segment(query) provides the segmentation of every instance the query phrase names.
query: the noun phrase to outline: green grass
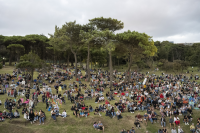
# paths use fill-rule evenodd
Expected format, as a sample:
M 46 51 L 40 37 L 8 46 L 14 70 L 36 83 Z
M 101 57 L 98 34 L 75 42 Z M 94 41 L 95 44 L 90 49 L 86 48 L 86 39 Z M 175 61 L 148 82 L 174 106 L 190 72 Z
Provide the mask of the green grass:
M 116 117 L 112 119 L 108 118 L 110 117 L 105 116 L 105 113 L 102 113 L 102 117 L 95 115 L 91 112 L 88 118 L 78 118 L 74 117 L 71 110 L 70 109 L 72 105 L 65 97 L 66 103 L 66 105 L 62 105 L 61 109 L 60 107 L 60 112 L 62 112 L 65 108 L 69 117 L 65 118 L 58 117 L 56 122 L 53 121 L 50 114 L 45 108 L 46 107 L 45 103 L 41 103 L 41 102 L 36 106 L 36 110 L 38 110 L 42 109 L 46 114 L 47 118 L 44 125 L 37 125 L 40 123 L 36 122 L 36 123 L 31 125 L 28 121 L 25 126 L 25 120 L 22 115 L 21 118 L 11 120 L 7 119 L 3 122 L 0 122 L 0 133 L 28 133 L 26 132 L 35 133 L 62 133 L 66 132 L 71 133 L 98 133 L 99 131 L 94 130 L 93 126 L 93 122 L 101 120 L 105 127 L 105 133 L 118 133 L 123 129 L 130 130 L 133 125 L 134 127 L 135 115 L 139 112 L 137 111 L 133 114 L 126 112 L 122 114 L 123 118 L 118 121 Z M 160 124 L 161 123 L 154 123 L 153 125 L 149 122 L 148 121 L 148 126 L 145 126 L 142 122 L 142 129 L 136 129 L 136 133 L 145 133 L 148 129 L 149 133 L 154 133 L 158 131 L 158 129 L 162 128 Z M 0 73 L 8 73 L 12 74 L 14 67 L 11 67 L 7 66 L 2 69 L 0 69 Z M 85 104 L 88 105 L 92 105 L 93 108 L 104 103 L 100 103 L 98 104 L 94 103 L 94 99 L 90 100 L 85 100 Z M 194 110 L 193 121 L 196 125 L 197 118 L 199 118 L 200 116 L 199 110 Z M 185 126 L 182 121 L 183 116 L 180 116 L 181 120 L 181 126 L 185 132 L 185 133 L 189 133 L 189 126 Z M 148 70 L 143 70 L 143 72 L 145 72 L 149 71 L 150 75 L 154 73 L 160 76 L 161 72 L 162 71 L 156 71 L 156 72 Z M 7 97 L 7 95 L 0 95 L 0 100 L 1 100 L 3 104 L 4 102 Z M 167 126 L 168 132 L 171 132 L 169 128 L 168 117 L 167 119 Z M 0 111 L 1 111 L 5 110 L 3 105 L 0 106 Z M 73 82 L 74 80 L 70 81 L 65 81 L 64 83 L 68 84 Z M 34 76 L 35 79 L 37 75 L 35 71 Z M 56 91 L 52 88 L 54 95 Z M 116 97 L 116 102 L 120 99 Z M 199 74 L 200 73 L 196 71 L 196 68 L 194 68 L 197 74 L 198 73 Z M 112 101 L 111 104 L 114 104 L 115 101 Z M 84 84 L 88 84 L 87 82 L 83 82 Z M 104 91 L 104 93 L 108 91 L 108 89 Z M 41 100 L 41 96 L 39 96 L 39 100 Z M 139 113 L 143 114 L 147 111 Z M 20 109 L 20 114 L 22 109 Z M 125 70 L 125 67 L 122 69 Z M 159 111 L 156 112 L 159 114 Z M 33 90 L 30 91 L 33 92 Z

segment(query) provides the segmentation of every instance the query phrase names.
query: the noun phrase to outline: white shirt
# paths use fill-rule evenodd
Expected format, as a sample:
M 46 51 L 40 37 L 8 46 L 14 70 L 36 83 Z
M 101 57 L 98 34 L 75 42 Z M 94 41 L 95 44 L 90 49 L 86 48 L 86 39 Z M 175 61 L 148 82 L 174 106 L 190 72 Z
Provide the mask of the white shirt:
M 116 114 L 116 115 L 120 115 L 121 113 L 121 111 L 117 111 Z
M 22 81 L 22 85 L 25 85 L 25 81 Z
M 62 112 L 62 116 L 66 116 L 68 114 L 66 112 Z
M 56 112 L 52 110 L 51 113 L 51 114 Z
M 176 129 L 172 129 L 171 132 L 172 133 L 177 133 Z
M 178 128 L 178 133 L 184 132 L 183 131 L 183 130 Z
M 174 117 L 174 121 L 181 120 L 177 117 Z

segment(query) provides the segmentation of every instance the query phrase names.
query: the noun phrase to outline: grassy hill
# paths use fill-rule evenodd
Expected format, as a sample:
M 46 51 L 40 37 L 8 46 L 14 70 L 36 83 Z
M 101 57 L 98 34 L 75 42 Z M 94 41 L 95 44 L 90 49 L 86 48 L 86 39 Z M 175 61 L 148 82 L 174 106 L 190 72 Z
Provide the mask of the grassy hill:
M 86 118 L 77 118 L 73 115 L 71 110 L 70 109 L 72 105 L 70 101 L 68 101 L 66 97 L 65 99 L 66 101 L 66 105 L 63 104 L 60 108 L 60 112 L 62 112 L 65 108 L 69 117 L 63 119 L 62 117 L 58 117 L 56 122 L 55 123 L 51 117 L 51 114 L 46 109 L 45 110 L 46 104 L 41 102 L 36 106 L 36 110 L 38 110 L 38 112 L 41 108 L 46 114 L 47 118 L 44 125 L 39 125 L 38 121 L 35 123 L 31 125 L 29 121 L 27 121 L 21 116 L 20 118 L 14 119 L 11 120 L 7 119 L 3 122 L 0 122 L 0 133 L 28 133 L 26 132 L 33 133 L 68 133 L 97 133 L 102 131 L 96 131 L 93 127 L 93 123 L 95 122 L 102 121 L 103 124 L 105 128 L 105 133 L 118 133 L 123 129 L 129 130 L 134 126 L 135 116 L 139 111 L 137 111 L 133 114 L 132 114 L 128 112 L 122 113 L 123 118 L 117 121 L 117 117 L 111 119 L 110 117 L 106 116 L 105 117 L 105 113 L 101 113 L 102 115 L 101 117 L 92 113 Z M 144 123 L 141 124 L 141 129 L 136 129 L 136 133 L 145 133 L 145 131 L 149 131 L 149 133 L 154 133 L 159 131 L 157 130 L 162 128 L 160 124 L 160 122 L 152 124 L 148 121 L 148 126 L 144 125 Z M 90 104 L 94 108 L 97 106 L 101 105 L 104 103 L 95 103 L 94 98 L 91 100 L 85 100 L 85 104 L 89 106 Z M 0 73 L 12 73 L 14 67 L 10 67 L 6 66 L 5 68 L 1 69 L 0 68 Z M 189 126 L 185 126 L 185 125 L 182 120 L 184 116 L 180 116 L 181 120 L 181 126 L 185 133 L 189 133 Z M 199 110 L 194 110 L 193 121 L 196 125 L 197 118 L 199 118 L 200 114 Z M 14 99 L 6 95 L 0 95 L 0 99 L 4 105 L 5 98 Z M 167 117 L 167 122 L 166 127 L 167 125 L 168 132 L 171 132 L 169 128 L 168 118 Z M 67 84 L 71 83 L 75 80 L 70 80 L 72 81 L 66 81 L 63 83 Z M 115 101 L 111 101 L 111 104 L 114 104 L 114 102 L 119 100 L 119 98 L 115 96 L 116 100 Z M 0 106 L 0 111 L 1 111 L 5 110 L 3 105 Z M 156 72 L 150 71 L 150 74 L 154 73 L 159 74 L 162 72 Z M 56 92 L 52 84 L 52 88 L 54 95 Z M 37 75 L 37 72 L 34 73 L 34 79 Z M 110 89 L 106 89 L 104 93 L 105 94 Z M 139 113 L 143 115 L 146 111 L 142 112 Z M 19 110 L 19 111 L 21 115 L 22 109 Z M 38 99 L 41 100 L 41 94 Z M 88 84 L 87 82 L 83 82 L 81 83 Z M 35 90 L 31 90 L 32 93 Z M 156 112 L 159 114 L 159 111 Z M 19 97 L 17 97 L 18 101 Z M 145 72 L 147 71 L 146 69 Z

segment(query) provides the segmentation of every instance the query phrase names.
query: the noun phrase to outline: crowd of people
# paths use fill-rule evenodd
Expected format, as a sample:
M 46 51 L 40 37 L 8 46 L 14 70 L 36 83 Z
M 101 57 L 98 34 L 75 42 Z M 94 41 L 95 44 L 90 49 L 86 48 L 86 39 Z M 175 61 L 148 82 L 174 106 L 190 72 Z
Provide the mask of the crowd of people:
M 46 109 L 51 112 L 51 116 L 55 122 L 58 116 L 60 116 L 64 118 L 68 116 L 66 110 L 61 113 L 59 106 L 66 103 L 66 99 L 72 103 L 71 110 L 75 116 L 79 118 L 84 117 L 88 117 L 92 112 L 96 115 L 102 116 L 104 114 L 112 118 L 117 117 L 118 120 L 123 119 L 123 112 L 129 112 L 135 115 L 135 120 L 134 125 L 136 125 L 129 130 L 122 129 L 121 133 L 135 133 L 135 128 L 140 129 L 143 126 L 148 126 L 149 123 L 153 124 L 158 123 L 160 124 L 160 128 L 157 133 L 165 133 L 169 132 L 176 133 L 184 133 L 183 129 L 180 127 L 180 123 L 183 123 L 190 128 L 191 133 L 200 132 L 200 119 L 198 119 L 197 124 L 194 126 L 193 115 L 194 117 L 193 110 L 200 108 L 199 84 L 196 82 L 197 76 L 191 74 L 189 77 L 183 74 L 174 75 L 170 74 L 164 74 L 158 75 L 134 71 L 130 73 L 123 72 L 119 72 L 116 70 L 112 73 L 100 69 L 92 70 L 90 75 L 91 79 L 88 85 L 81 83 L 88 78 L 87 72 L 82 69 L 78 70 L 77 79 L 73 80 L 75 75 L 74 68 L 69 69 L 62 66 L 56 66 L 53 71 L 43 74 L 40 73 L 34 81 L 33 86 L 30 85 L 31 75 L 29 74 L 20 74 L 20 70 L 13 71 L 13 75 L 9 74 L 0 74 L 0 93 L 3 95 L 7 94 L 7 96 L 12 98 L 7 98 L 4 103 L 5 110 L 0 112 L 0 121 L 7 119 L 19 118 L 23 115 L 25 119 L 29 120 L 31 124 L 37 121 L 43 125 L 46 118 L 46 111 L 41 110 L 37 112 L 34 108 L 36 107 L 38 102 L 42 102 L 46 104 Z M 94 122 L 93 128 L 104 131 L 104 127 L 100 120 L 99 122 Z M 90 105 L 85 105 L 85 100 L 92 100 L 100 105 L 94 107 Z M 170 131 L 166 130 L 166 125 L 169 125 Z M 70 84 L 65 84 L 65 80 L 69 80 Z M 40 96 L 43 97 L 41 101 L 37 98 Z M 112 74 L 114 81 L 110 81 Z M 54 88 L 56 93 L 52 93 Z M 20 97 L 17 101 L 16 97 Z M 179 118 L 183 116 L 183 120 Z M 110 87 L 110 82 L 111 82 L 112 87 Z M 22 111 L 17 112 L 22 109 Z

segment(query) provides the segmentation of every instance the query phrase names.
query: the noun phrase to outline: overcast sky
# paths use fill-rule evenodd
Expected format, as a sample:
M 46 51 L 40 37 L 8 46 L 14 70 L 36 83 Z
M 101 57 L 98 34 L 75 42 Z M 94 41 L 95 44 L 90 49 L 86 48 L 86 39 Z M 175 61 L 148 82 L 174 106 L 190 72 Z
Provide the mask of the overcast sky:
M 55 25 L 60 27 L 66 22 L 77 20 L 77 23 L 84 24 L 88 23 L 88 20 L 97 17 L 108 17 L 115 18 L 124 22 L 124 29 L 118 32 L 122 32 L 128 30 L 142 32 L 144 32 L 153 37 L 154 41 L 161 41 L 165 40 L 174 41 L 175 43 L 182 42 L 200 42 L 200 0 L 0 0 L 0 34 L 8 36 L 17 35 L 37 34 L 41 34 L 48 35 L 48 33 L 54 33 L 54 29 Z

